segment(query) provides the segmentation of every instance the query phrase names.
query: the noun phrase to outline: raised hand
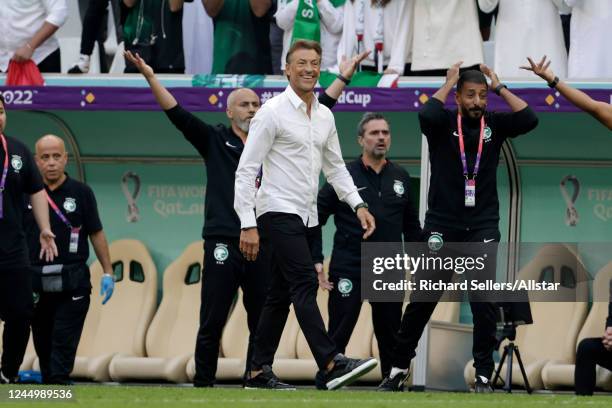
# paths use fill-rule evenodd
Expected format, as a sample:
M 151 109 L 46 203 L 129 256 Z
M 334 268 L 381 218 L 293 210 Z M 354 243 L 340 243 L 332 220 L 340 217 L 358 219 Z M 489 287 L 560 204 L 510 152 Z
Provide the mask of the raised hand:
M 154 76 L 154 70 L 140 57 L 138 53 L 134 54 L 129 50 L 124 52 L 124 57 L 130 62 L 135 65 L 139 72 L 146 77 Z
M 520 69 L 531 71 L 549 83 L 553 81 L 556 76 L 550 68 L 551 60 L 547 61 L 547 57 L 543 56 L 539 63 L 536 64 L 530 57 L 526 57 L 530 65 L 520 66 Z
M 458 62 L 454 64 L 447 70 L 446 81 L 447 83 L 453 85 L 454 87 L 458 81 L 460 73 L 459 71 L 460 67 L 463 63 L 463 61 L 458 61 Z
M 367 58 L 371 51 L 368 50 L 356 55 L 349 59 L 348 60 L 346 56 L 342 56 L 342 59 L 339 65 L 339 70 L 341 75 L 347 79 L 351 79 L 354 73 L 361 62 L 366 58 Z
M 499 77 L 498 76 L 491 68 L 484 64 L 480 64 L 480 70 L 484 75 L 490 79 L 491 83 L 491 88 L 496 88 L 500 83 Z

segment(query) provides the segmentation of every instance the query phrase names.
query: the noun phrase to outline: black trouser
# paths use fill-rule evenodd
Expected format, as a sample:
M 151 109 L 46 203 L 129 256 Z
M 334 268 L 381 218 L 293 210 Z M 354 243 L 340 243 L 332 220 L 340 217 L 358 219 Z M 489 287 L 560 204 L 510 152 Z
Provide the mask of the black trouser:
M 358 319 L 362 305 L 361 296 L 361 284 L 360 279 L 342 277 L 334 275 L 329 277 L 334 286 L 330 293 L 328 302 L 329 316 L 329 334 L 336 345 L 338 352 L 344 353 Z M 385 378 L 390 372 L 393 360 L 392 352 L 395 342 L 395 336 L 399 329 L 402 315 L 402 302 L 370 302 L 372 309 L 372 318 L 374 331 L 378 344 L 382 374 Z M 338 282 L 347 278 L 351 283 L 349 292 L 343 289 L 344 293 L 340 292 Z M 342 285 L 344 289 L 348 285 Z
M 43 382 L 47 384 L 70 384 L 69 376 L 73 369 L 76 354 L 90 302 L 90 295 L 81 291 L 76 292 L 58 293 L 41 293 L 39 299 L 34 308 L 34 317 L 32 321 L 32 328 L 34 345 L 39 359 Z
M 474 325 L 473 336 L 473 348 L 474 366 L 476 370 L 476 375 L 481 375 L 490 378 L 494 368 L 493 354 L 496 343 L 496 312 L 494 303 L 484 302 L 470 302 Z M 393 366 L 404 369 L 409 368 L 411 359 L 415 356 L 416 347 L 426 325 L 434 311 L 438 301 L 416 302 L 411 301 L 406 308 L 403 315 L 394 350 Z M 422 234 L 426 241 L 433 233 L 442 235 L 444 242 L 492 242 L 499 242 L 500 234 L 498 228 L 480 229 L 464 231 L 426 225 Z M 487 266 L 493 270 L 496 263 L 496 252 L 487 256 Z M 438 298 L 443 294 L 439 292 Z M 413 300 L 414 292 L 410 299 Z
M 43 73 L 61 73 L 61 58 L 60 49 L 58 48 L 37 65 L 40 72 Z
M 577 350 L 575 371 L 574 375 L 575 387 L 575 391 L 577 395 L 592 395 L 596 384 L 596 365 L 599 365 L 609 370 L 612 370 L 612 351 L 605 349 L 602 342 L 602 338 L 589 338 L 581 340 Z
M 30 268 L 24 267 L 0 268 L 0 317 L 4 322 L 3 339 L 2 343 L 3 347 L 0 366 L 1 371 L 5 377 L 12 380 L 16 378 L 25 353 L 30 333 L 30 324 L 33 312 L 33 298 Z
M 265 256 L 265 251 L 260 252 L 255 262 L 246 261 L 239 249 L 239 242 L 238 238 L 218 237 L 207 237 L 204 246 L 204 268 L 201 293 L 200 324 L 198 332 L 195 353 L 196 372 L 194 380 L 194 386 L 209 386 L 214 384 L 217 367 L 220 339 L 239 286 L 243 291 L 243 301 L 247 314 L 247 321 L 250 334 L 248 347 L 246 371 L 250 370 L 250 365 L 254 336 L 265 298 L 269 279 L 269 265 Z
M 82 32 L 80 53 L 86 55 L 91 55 L 96 41 L 100 44 L 103 44 L 105 35 L 105 28 L 107 21 L 107 7 L 110 0 L 89 0 L 85 14 L 82 23 Z M 99 50 L 102 54 L 103 49 Z
M 261 234 L 261 243 L 269 255 L 272 275 L 270 287 L 257 329 L 253 357 L 253 370 L 259 369 L 264 365 L 271 366 L 288 316 L 290 304 L 293 304 L 297 319 L 319 368 L 324 369 L 337 353 L 336 347 L 327 332 L 316 301 L 318 282 L 307 236 L 309 232 L 298 215 L 284 213 L 267 213 L 259 217 L 258 222 Z

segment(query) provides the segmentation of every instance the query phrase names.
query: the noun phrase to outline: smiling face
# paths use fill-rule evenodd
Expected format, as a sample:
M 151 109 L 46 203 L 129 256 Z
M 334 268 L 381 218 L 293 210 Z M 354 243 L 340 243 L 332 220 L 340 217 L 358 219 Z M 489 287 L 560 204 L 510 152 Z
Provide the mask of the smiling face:
M 314 49 L 309 49 L 301 48 L 293 51 L 289 57 L 286 65 L 285 72 L 293 89 L 299 94 L 305 94 L 313 91 L 317 83 L 320 73 L 321 55 Z
M 229 119 L 240 129 L 244 132 L 248 133 L 251 121 L 255 114 L 260 109 L 260 101 L 258 95 L 250 89 L 245 88 L 241 88 L 233 91 L 228 97 L 228 106 L 226 112 Z
M 56 136 L 52 135 L 48 135 L 41 138 L 36 144 L 36 164 L 46 184 L 52 184 L 62 177 L 67 163 L 67 154 L 63 140 Z
M 391 141 L 391 136 L 389 126 L 385 119 L 372 119 L 363 125 L 363 134 L 358 137 L 358 141 L 363 151 L 364 156 L 367 156 L 377 160 L 384 159 L 390 147 Z

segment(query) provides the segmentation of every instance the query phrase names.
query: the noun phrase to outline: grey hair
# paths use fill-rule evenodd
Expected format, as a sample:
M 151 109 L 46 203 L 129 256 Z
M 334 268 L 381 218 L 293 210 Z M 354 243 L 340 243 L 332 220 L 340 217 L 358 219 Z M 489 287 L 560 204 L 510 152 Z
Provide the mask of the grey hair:
M 388 125 L 388 121 L 384 116 L 384 115 L 378 112 L 365 112 L 357 126 L 357 133 L 359 137 L 363 137 L 365 133 L 365 125 L 369 122 L 373 120 L 384 120 L 386 121 Z

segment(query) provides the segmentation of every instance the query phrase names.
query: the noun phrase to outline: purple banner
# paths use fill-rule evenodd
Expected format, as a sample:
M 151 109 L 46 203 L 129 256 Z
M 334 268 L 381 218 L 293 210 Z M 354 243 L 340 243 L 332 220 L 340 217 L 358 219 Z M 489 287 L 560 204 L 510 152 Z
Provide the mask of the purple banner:
M 12 110 L 65 110 L 88 111 L 153 111 L 159 108 L 149 88 L 107 87 L 48 87 L 0 87 L 8 108 Z M 343 92 L 334 110 L 341 112 L 386 111 L 416 112 L 431 96 L 437 90 L 432 88 L 349 88 Z M 226 100 L 231 88 L 214 88 L 191 87 L 187 88 L 171 88 L 171 92 L 186 109 L 192 111 L 224 112 L 226 108 Z M 522 88 L 511 90 L 525 101 L 538 112 L 574 112 L 579 111 L 555 90 L 548 89 Z M 590 89 L 584 91 L 593 98 L 608 103 L 612 103 L 612 89 Z M 509 111 L 508 106 L 501 98 L 490 93 L 488 109 L 498 111 Z M 260 95 L 263 102 L 281 92 L 283 88 L 259 88 L 254 90 Z M 454 106 L 454 93 L 448 97 L 447 106 Z

